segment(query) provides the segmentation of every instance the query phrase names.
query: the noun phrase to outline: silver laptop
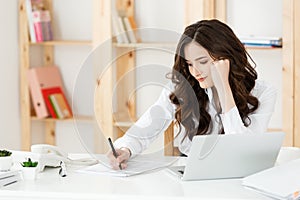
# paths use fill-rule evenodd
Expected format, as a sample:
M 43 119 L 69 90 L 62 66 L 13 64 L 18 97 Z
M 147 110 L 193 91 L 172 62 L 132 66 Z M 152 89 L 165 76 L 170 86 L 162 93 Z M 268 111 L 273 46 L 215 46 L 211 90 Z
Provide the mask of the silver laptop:
M 276 160 L 282 144 L 285 134 L 281 132 L 268 132 L 270 133 L 250 134 L 241 134 L 215 135 L 195 136 L 193 139 L 192 144 L 186 166 L 172 166 L 168 168 L 183 180 L 204 180 L 230 178 L 240 178 L 274 166 Z

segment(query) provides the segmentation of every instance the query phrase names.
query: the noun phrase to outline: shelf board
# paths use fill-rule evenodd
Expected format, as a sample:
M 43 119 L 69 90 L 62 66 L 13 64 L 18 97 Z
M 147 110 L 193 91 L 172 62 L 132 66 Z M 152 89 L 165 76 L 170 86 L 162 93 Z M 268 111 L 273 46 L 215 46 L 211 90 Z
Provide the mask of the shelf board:
M 39 45 L 42 46 L 55 46 L 62 45 L 60 46 L 66 45 L 64 46 L 73 45 L 79 45 L 79 46 L 81 45 L 90 46 L 92 45 L 92 41 L 88 41 L 72 40 L 57 40 L 55 41 L 49 41 L 43 42 L 31 43 L 30 41 L 30 45 L 39 46 Z
M 246 46 L 244 47 L 248 50 L 280 50 L 283 48 L 281 47 L 275 47 L 261 46 Z
M 129 122 L 125 121 L 117 121 L 119 122 L 115 122 L 112 124 L 116 127 L 131 127 L 133 124 L 133 122 L 127 121 Z
M 268 127 L 267 132 L 283 132 L 283 130 L 279 128 L 269 128 Z
M 144 43 L 113 43 L 114 48 L 115 47 L 124 48 L 130 48 L 147 47 L 166 47 L 171 48 L 176 47 L 177 43 L 167 43 L 161 42 L 163 43 L 156 43 L 146 42 Z M 282 49 L 282 47 L 278 47 L 260 46 L 246 46 L 245 45 L 246 49 L 255 50 L 278 50 Z
M 131 46 L 131 48 L 146 47 L 169 47 L 167 48 L 173 47 L 171 48 L 176 47 L 177 44 L 175 43 L 163 43 L 165 42 L 159 43 L 154 43 L 148 42 L 150 43 L 113 43 L 113 46 L 116 47 L 130 48 Z
M 32 116 L 31 119 L 31 120 L 36 121 L 50 122 L 63 121 L 74 121 L 75 119 L 74 117 L 70 118 L 63 119 L 47 118 L 37 118 L 36 116 Z M 94 117 L 90 116 L 77 116 L 76 119 L 78 121 L 83 121 L 92 122 L 94 119 Z

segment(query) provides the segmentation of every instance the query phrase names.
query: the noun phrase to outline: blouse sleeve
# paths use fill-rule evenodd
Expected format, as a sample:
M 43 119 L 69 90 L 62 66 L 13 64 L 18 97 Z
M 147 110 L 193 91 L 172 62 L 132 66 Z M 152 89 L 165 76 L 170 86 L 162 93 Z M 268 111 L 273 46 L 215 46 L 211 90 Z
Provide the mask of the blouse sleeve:
M 166 130 L 174 118 L 175 107 L 168 98 L 172 90 L 172 82 L 163 89 L 157 101 L 151 106 L 147 110 L 138 120 L 132 127 L 130 127 L 123 137 L 120 138 L 115 141 L 114 144 L 117 148 L 125 147 L 130 149 L 133 156 L 140 153 L 144 150 L 162 133 Z
M 270 119 L 274 111 L 276 100 L 276 95 L 277 93 L 275 88 L 271 86 L 267 85 L 259 85 L 259 88 L 253 92 L 258 94 L 252 94 L 257 97 L 259 101 L 259 106 L 254 112 L 249 115 L 250 120 L 250 124 L 247 128 L 244 124 L 239 114 L 239 112 L 236 106 L 234 107 L 225 114 L 221 114 L 221 118 L 223 125 L 225 134 L 248 133 L 261 133 L 266 132 Z

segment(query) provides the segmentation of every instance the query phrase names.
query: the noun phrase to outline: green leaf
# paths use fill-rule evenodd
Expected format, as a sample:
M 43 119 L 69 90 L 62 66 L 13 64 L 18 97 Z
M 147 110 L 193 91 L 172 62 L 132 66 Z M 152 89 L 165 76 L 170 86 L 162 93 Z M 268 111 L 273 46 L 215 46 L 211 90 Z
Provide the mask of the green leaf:
M 38 162 L 32 162 L 31 158 L 28 158 L 28 161 L 26 161 L 20 164 L 24 167 L 36 167 L 38 164 Z
M 0 150 L 0 157 L 10 156 L 12 153 L 12 152 L 5 150 Z

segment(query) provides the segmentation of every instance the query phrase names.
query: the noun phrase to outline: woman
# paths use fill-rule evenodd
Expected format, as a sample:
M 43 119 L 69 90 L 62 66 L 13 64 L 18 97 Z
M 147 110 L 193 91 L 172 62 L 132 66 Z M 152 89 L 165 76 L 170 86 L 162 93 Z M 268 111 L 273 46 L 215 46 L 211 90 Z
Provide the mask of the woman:
M 175 57 L 175 62 L 171 76 L 172 84 L 163 90 L 157 102 L 149 108 L 145 114 L 129 129 L 123 137 L 116 140 L 115 144 L 118 156 L 116 159 L 111 153 L 107 154 L 114 169 L 123 169 L 127 167 L 126 163 L 130 156 L 141 153 L 157 136 L 165 130 L 174 118 L 179 125 L 180 129 L 178 135 L 180 140 L 179 151 L 188 156 L 192 139 L 194 135 L 216 134 L 228 134 L 261 133 L 266 131 L 271 116 L 274 110 L 276 96 L 276 92 L 274 88 L 261 81 L 257 81 L 257 74 L 254 68 L 250 63 L 248 57 L 254 63 L 242 44 L 231 29 L 225 24 L 215 19 L 213 20 L 203 20 L 189 26 L 185 30 L 178 44 Z

